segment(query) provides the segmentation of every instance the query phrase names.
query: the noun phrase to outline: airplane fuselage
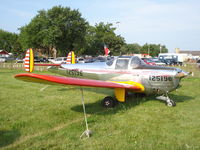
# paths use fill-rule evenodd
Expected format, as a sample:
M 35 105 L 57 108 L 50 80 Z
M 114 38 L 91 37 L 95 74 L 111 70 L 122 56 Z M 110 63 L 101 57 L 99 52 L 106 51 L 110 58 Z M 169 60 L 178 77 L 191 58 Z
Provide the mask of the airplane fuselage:
M 110 62 L 91 63 L 79 64 L 63 64 L 59 67 L 54 66 L 49 68 L 50 71 L 53 72 L 69 77 L 73 77 L 89 79 L 108 81 L 119 82 L 124 82 L 131 81 L 139 83 L 143 85 L 145 90 L 144 89 L 144 93 L 149 94 L 161 94 L 172 91 L 178 87 L 180 80 L 180 78 L 176 77 L 177 73 L 178 73 L 182 70 L 176 68 L 170 67 L 150 66 L 137 61 L 141 61 L 140 60 L 133 60 L 137 58 L 133 57 L 124 57 L 120 58 L 120 57 L 116 59 L 115 59 Z M 126 63 L 124 67 L 120 67 L 121 64 L 117 64 L 124 61 L 124 59 Z M 135 61 L 139 64 L 134 64 L 133 61 Z

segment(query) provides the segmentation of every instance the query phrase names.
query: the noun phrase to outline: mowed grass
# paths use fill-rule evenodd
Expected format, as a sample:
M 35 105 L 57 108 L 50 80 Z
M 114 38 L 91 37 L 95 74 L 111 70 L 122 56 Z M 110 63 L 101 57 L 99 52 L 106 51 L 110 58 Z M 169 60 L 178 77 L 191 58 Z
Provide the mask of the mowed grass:
M 177 102 L 177 107 L 167 107 L 164 103 L 157 100 L 153 96 L 145 97 L 131 97 L 125 102 L 112 109 L 108 109 L 102 108 L 100 104 L 102 99 L 106 96 L 113 95 L 113 89 L 93 88 L 84 88 L 84 95 L 88 120 L 89 128 L 93 132 L 92 137 L 85 139 L 80 139 L 80 136 L 85 129 L 85 125 L 81 100 L 81 94 L 80 87 L 64 86 L 48 86 L 40 84 L 23 82 L 15 79 L 14 75 L 25 71 L 0 69 L 0 149 L 32 149 L 92 149 L 109 149 L 152 150 L 158 149 L 160 150 L 173 149 L 177 150 L 192 149 L 200 149 L 200 70 L 190 65 L 182 69 L 189 71 L 192 69 L 194 73 L 193 77 L 184 78 L 181 83 L 182 87 L 175 91 L 169 94 L 170 98 Z M 36 73 L 49 74 L 49 72 L 34 72 Z

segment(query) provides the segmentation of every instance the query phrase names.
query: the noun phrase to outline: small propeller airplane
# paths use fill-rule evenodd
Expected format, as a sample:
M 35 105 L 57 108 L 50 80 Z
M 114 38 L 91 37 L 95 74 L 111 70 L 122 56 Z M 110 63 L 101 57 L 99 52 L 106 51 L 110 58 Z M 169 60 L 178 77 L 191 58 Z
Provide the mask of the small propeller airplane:
M 106 62 L 90 63 L 86 63 L 76 64 L 74 52 L 70 52 L 68 55 L 66 64 L 34 64 L 33 50 L 28 48 L 25 58 L 25 67 L 26 71 L 31 72 L 34 70 L 34 66 L 49 66 L 48 69 L 50 71 L 58 74 L 63 76 L 44 75 L 29 73 L 24 73 L 15 75 L 15 78 L 21 80 L 31 82 L 41 83 L 48 84 L 71 85 L 76 86 L 95 87 L 110 88 L 114 89 L 115 98 L 108 96 L 103 99 L 102 105 L 109 108 L 115 106 L 116 102 L 125 102 L 126 93 L 129 92 L 137 93 L 152 94 L 157 95 L 158 97 L 157 98 L 165 102 L 167 106 L 176 106 L 176 103 L 168 97 L 168 93 L 178 88 L 180 83 L 181 79 L 189 75 L 189 73 L 182 70 L 178 68 L 172 67 L 156 66 L 148 65 L 142 61 L 139 57 L 133 56 L 123 56 L 115 57 L 111 59 Z M 159 95 L 164 95 L 162 96 L 158 96 Z

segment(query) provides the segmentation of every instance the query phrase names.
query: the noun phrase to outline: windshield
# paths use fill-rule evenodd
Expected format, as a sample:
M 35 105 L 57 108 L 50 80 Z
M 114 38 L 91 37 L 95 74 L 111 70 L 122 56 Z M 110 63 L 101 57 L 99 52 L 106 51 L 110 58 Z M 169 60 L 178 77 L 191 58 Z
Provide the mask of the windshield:
M 132 58 L 131 62 L 131 66 L 133 69 L 137 68 L 142 65 L 145 65 L 145 62 L 138 57 L 136 56 Z

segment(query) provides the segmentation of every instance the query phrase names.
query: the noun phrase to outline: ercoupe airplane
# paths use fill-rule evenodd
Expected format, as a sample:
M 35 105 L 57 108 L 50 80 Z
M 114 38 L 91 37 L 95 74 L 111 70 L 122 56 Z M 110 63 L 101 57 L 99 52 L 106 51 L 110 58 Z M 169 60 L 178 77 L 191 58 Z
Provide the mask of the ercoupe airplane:
M 165 101 L 168 106 L 174 106 L 177 104 L 168 97 L 168 93 L 178 88 L 180 80 L 184 77 L 186 77 L 189 73 L 177 68 L 171 67 L 156 66 L 148 65 L 139 58 L 135 56 L 121 56 L 113 58 L 106 62 L 92 63 L 78 64 L 74 64 L 74 53 L 72 52 L 70 56 L 68 54 L 68 58 L 71 57 L 68 62 L 72 60 L 73 64 L 53 64 L 47 69 L 50 71 L 64 76 L 42 75 L 29 73 L 19 74 L 14 77 L 17 79 L 30 82 L 35 82 L 47 84 L 53 84 L 70 85 L 79 86 L 94 87 L 113 88 L 114 90 L 115 98 L 108 96 L 103 99 L 102 103 L 104 107 L 115 107 L 116 101 L 121 102 L 125 102 L 125 97 L 127 92 L 150 94 L 161 95 L 166 95 L 158 97 L 162 100 Z M 29 49 L 26 54 L 25 63 L 26 70 L 29 72 L 33 71 L 34 64 L 33 57 L 33 53 L 32 49 Z

